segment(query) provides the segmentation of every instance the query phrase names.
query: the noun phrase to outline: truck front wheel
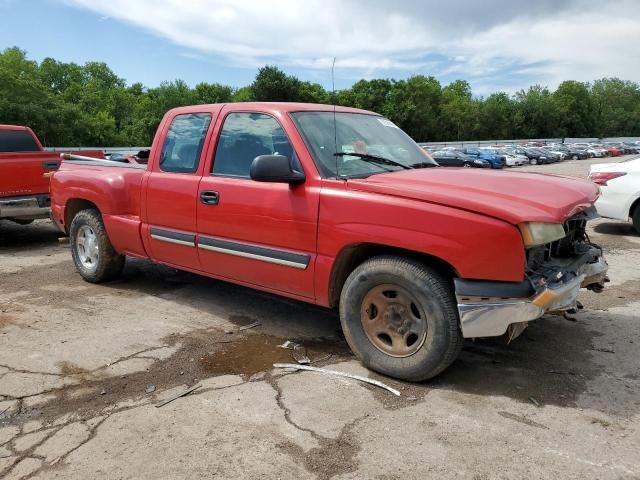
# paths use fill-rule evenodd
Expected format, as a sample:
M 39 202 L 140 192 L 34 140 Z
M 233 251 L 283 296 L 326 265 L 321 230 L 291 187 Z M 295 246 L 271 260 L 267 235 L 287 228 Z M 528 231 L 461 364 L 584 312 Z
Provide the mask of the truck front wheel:
M 117 253 L 114 249 L 107 235 L 100 213 L 94 209 L 85 209 L 77 213 L 73 219 L 70 228 L 70 243 L 73 260 L 77 270 L 84 279 L 95 284 L 112 279 L 119 275 L 123 268 L 125 260 L 124 256 Z
M 368 368 L 393 377 L 411 381 L 422 381 L 438 375 L 456 359 L 462 347 L 463 338 L 460 331 L 455 299 L 450 285 L 438 272 L 414 260 L 390 256 L 372 258 L 358 266 L 349 276 L 341 293 L 340 304 L 340 315 L 342 327 L 348 343 L 356 355 Z

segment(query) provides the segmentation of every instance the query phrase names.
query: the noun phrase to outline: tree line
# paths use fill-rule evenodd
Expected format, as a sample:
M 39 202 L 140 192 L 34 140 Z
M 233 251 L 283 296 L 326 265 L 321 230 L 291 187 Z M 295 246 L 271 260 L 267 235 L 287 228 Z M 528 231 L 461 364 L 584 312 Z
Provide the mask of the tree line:
M 171 108 L 185 105 L 248 101 L 293 101 L 345 105 L 375 111 L 385 115 L 418 141 L 488 140 L 528 138 L 640 136 L 640 86 L 636 82 L 612 78 L 603 78 L 590 83 L 566 80 L 553 91 L 542 85 L 533 85 L 514 94 L 497 92 L 485 97 L 474 96 L 467 81 L 459 79 L 443 86 L 434 76 L 415 75 L 405 80 L 381 79 L 361 80 L 346 89 L 335 92 L 328 91 L 319 84 L 300 80 L 273 66 L 260 67 L 253 82 L 247 86 L 236 88 L 218 83 L 200 82 L 192 88 L 182 80 L 167 81 L 150 89 L 139 83 L 128 84 L 102 62 L 88 62 L 83 65 L 60 62 L 48 57 L 39 63 L 28 58 L 25 51 L 13 46 L 0 53 L 0 123 L 24 124 L 33 128 L 47 146 L 148 146 L 164 113 Z

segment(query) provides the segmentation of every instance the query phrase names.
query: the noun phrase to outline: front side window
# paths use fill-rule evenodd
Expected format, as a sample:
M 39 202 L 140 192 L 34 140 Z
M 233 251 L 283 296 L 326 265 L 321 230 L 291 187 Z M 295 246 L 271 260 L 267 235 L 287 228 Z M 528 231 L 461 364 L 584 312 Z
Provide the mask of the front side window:
M 211 114 L 207 113 L 196 113 L 194 114 L 185 114 L 177 115 L 172 122 L 165 139 L 160 159 L 160 169 L 165 172 L 186 173 L 192 173 L 197 170 L 203 146 L 211 119 Z
M 265 114 L 240 112 L 238 113 L 230 113 L 225 119 L 216 150 L 213 168 L 213 175 L 242 177 L 249 178 L 251 164 L 256 157 L 263 155 L 280 155 L 288 157 L 295 169 L 297 161 L 293 147 L 281 126 L 273 117 Z
M 415 167 L 437 165 L 410 137 L 388 119 L 376 115 L 324 111 L 320 112 L 293 112 L 291 116 L 302 136 L 323 177 L 364 177 L 375 174 Z

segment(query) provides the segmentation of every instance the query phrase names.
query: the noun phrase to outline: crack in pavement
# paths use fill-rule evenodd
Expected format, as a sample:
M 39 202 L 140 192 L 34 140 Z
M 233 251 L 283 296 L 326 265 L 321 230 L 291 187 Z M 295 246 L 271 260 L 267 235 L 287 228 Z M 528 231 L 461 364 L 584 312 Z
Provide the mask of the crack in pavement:
M 140 396 L 131 399 L 140 402 L 133 405 L 111 405 L 83 418 L 72 417 L 55 425 L 46 423 L 36 429 L 24 433 L 24 425 L 19 425 L 19 432 L 0 446 L 7 446 L 12 455 L 16 457 L 15 461 L 3 471 L 0 471 L 0 479 L 8 474 L 18 463 L 26 458 L 36 458 L 44 461 L 45 457 L 33 453 L 36 449 L 61 430 L 73 424 L 80 423 L 86 426 L 89 432 L 88 437 L 83 441 L 79 443 L 51 463 L 46 463 L 25 478 L 30 478 L 44 469 L 63 463 L 67 456 L 85 444 L 96 436 L 98 427 L 111 416 L 133 409 L 145 407 L 155 403 L 151 397 Z M 15 449 L 15 442 L 24 436 L 50 430 L 51 432 L 38 442 L 23 451 Z M 236 384 L 205 388 L 191 394 L 190 396 L 202 395 L 214 391 L 230 389 L 244 385 L 244 381 Z M 91 427 L 90 422 L 99 417 L 104 417 Z
M 108 419 L 123 412 L 152 405 L 153 401 L 149 398 L 145 402 L 134 405 L 124 405 L 111 410 L 105 409 L 90 417 L 79 419 L 72 419 L 54 426 L 44 425 L 37 429 L 25 433 L 22 424 L 19 428 L 19 432 L 1 446 L 7 445 L 9 450 L 16 459 L 12 464 L 0 473 L 0 478 L 8 475 L 15 466 L 26 458 L 34 458 L 42 461 L 43 465 L 22 479 L 26 480 L 35 476 L 44 470 L 63 464 L 69 455 L 96 437 L 99 427 Z M 88 430 L 87 438 L 70 448 L 67 452 L 47 464 L 45 456 L 34 454 L 35 450 L 64 428 L 77 423 L 85 425 Z M 15 447 L 15 442 L 25 436 L 48 430 L 52 431 L 39 441 L 23 451 L 18 451 Z M 189 396 L 198 396 L 214 391 L 218 391 L 243 386 L 244 382 L 235 384 L 206 388 L 193 392 Z M 88 422 L 100 417 L 104 417 L 93 425 Z M 264 380 L 254 380 L 254 382 L 264 381 Z
M 9 365 L 4 364 L 0 364 L 0 366 L 10 370 L 0 375 L 0 378 L 10 373 L 20 373 L 40 375 L 49 376 L 55 376 L 64 377 L 64 374 L 45 372 L 37 371 L 33 371 L 25 369 L 21 369 L 13 367 Z
M 275 400 L 278 406 L 283 412 L 283 416 L 286 422 L 300 431 L 308 433 L 318 442 L 319 446 L 312 448 L 307 452 L 299 445 L 289 440 L 285 440 L 277 446 L 294 459 L 297 463 L 301 463 L 308 472 L 316 475 L 317 480 L 328 480 L 340 474 L 356 471 L 359 465 L 354 459 L 355 455 L 361 450 L 360 446 L 352 431 L 360 422 L 369 416 L 369 413 L 356 418 L 342 427 L 336 439 L 321 435 L 310 428 L 303 427 L 295 422 L 291 417 L 291 409 L 285 405 L 283 398 L 284 393 L 277 380 L 270 371 L 263 378 L 276 392 Z M 279 377 L 299 374 L 300 372 L 284 373 Z

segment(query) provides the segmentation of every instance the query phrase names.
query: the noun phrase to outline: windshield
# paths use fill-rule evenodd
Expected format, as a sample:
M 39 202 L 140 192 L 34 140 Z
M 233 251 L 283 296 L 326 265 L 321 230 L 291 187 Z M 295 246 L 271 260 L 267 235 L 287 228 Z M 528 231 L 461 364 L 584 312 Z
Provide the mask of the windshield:
M 320 172 L 323 177 L 365 177 L 380 173 L 430 165 L 437 165 L 410 137 L 390 121 L 383 117 L 365 114 L 336 112 L 334 121 L 334 112 L 293 112 L 291 116 L 302 136 Z

